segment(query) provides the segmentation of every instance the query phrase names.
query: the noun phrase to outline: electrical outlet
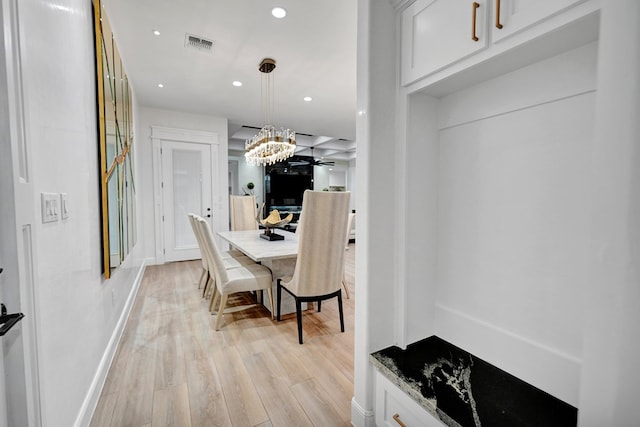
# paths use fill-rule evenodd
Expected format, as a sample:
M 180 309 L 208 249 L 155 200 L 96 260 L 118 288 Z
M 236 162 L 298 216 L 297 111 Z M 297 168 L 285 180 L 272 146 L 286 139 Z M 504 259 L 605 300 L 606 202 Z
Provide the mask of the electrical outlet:
M 41 193 L 41 199 L 42 221 L 44 223 L 55 222 L 59 220 L 59 203 L 60 199 L 58 193 Z

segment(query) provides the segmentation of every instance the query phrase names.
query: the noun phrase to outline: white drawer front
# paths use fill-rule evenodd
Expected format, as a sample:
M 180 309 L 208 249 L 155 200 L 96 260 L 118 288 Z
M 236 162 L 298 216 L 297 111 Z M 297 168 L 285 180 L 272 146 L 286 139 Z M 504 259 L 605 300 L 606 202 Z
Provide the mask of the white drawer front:
M 379 427 L 402 427 L 403 425 L 407 427 L 442 427 L 444 424 L 433 416 L 410 397 L 401 390 L 380 373 L 376 373 L 376 400 L 375 413 L 376 425 Z

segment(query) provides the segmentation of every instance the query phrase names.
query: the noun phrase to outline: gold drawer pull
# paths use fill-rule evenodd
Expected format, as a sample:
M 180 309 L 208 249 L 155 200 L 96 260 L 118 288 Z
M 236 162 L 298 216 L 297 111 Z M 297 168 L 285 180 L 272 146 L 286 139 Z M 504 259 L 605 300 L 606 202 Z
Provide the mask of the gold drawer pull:
M 496 9 L 495 24 L 496 28 L 501 29 L 503 28 L 503 26 L 500 22 L 500 12 L 501 0 L 496 0 Z
M 476 36 L 476 33 L 477 9 L 481 6 L 478 2 L 473 2 L 472 17 L 472 40 L 476 42 L 480 39 Z
M 393 415 L 393 420 L 397 422 L 398 423 L 400 427 L 407 427 L 405 423 L 400 420 L 400 417 L 398 413 L 397 413 Z

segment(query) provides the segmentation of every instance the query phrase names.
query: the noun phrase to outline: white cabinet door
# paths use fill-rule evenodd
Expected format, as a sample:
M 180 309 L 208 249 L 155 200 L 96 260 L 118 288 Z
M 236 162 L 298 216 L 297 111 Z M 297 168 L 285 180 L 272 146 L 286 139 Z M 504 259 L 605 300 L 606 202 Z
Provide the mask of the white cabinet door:
M 406 85 L 472 54 L 488 46 L 487 29 L 486 23 L 488 15 L 487 0 L 418 0 L 401 13 L 401 44 L 402 84 Z
M 570 7 L 586 0 L 491 0 L 493 2 L 493 12 L 490 20 L 492 29 L 492 41 L 497 42 L 510 36 L 524 29 L 556 14 L 561 12 Z

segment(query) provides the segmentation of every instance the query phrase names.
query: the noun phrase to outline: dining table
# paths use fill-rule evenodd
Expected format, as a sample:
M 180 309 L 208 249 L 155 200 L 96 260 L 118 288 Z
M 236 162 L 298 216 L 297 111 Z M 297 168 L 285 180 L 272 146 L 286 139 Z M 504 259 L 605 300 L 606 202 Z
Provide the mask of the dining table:
M 254 261 L 268 267 L 272 272 L 273 279 L 272 290 L 276 305 L 277 285 L 277 279 L 293 275 L 298 251 L 298 237 L 295 233 L 281 229 L 273 230 L 273 232 L 283 236 L 283 240 L 270 240 L 264 239 L 259 235 L 264 234 L 264 230 L 217 231 L 217 235 L 235 249 L 239 250 Z M 286 292 L 282 292 L 281 314 L 295 313 L 295 299 Z M 263 304 L 272 313 L 273 309 L 269 303 L 268 298 L 263 298 Z M 308 308 L 304 302 L 302 309 Z

